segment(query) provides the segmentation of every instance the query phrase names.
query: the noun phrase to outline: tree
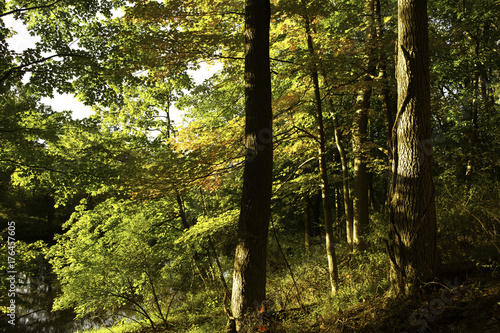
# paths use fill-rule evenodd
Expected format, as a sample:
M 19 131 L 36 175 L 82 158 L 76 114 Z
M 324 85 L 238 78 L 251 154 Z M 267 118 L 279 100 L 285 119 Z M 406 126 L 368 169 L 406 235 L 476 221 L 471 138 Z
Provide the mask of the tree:
M 74 308 L 78 317 L 90 314 L 102 314 L 113 310 L 132 311 L 136 317 L 146 320 L 155 332 L 162 331 L 157 328 L 159 320 L 167 326 L 170 305 L 177 294 L 173 288 L 181 289 L 188 273 L 190 258 L 179 254 L 188 252 L 178 247 L 164 245 L 171 244 L 182 232 L 181 228 L 173 230 L 169 224 L 164 222 L 175 206 L 171 198 L 140 203 L 114 198 L 109 198 L 92 209 L 88 209 L 90 205 L 84 200 L 65 224 L 66 234 L 56 236 L 57 243 L 51 247 L 48 257 L 62 285 L 62 292 L 54 302 L 54 310 Z M 79 261 L 78 265 L 70 264 L 75 261 Z M 166 262 L 164 258 L 175 258 Z M 137 204 L 143 208 L 138 209 Z
M 29 91 L 44 96 L 52 96 L 54 90 L 65 93 L 74 91 L 71 83 L 77 75 L 82 74 L 83 67 L 95 65 L 94 58 L 75 43 L 79 35 L 74 33 L 82 30 L 82 22 L 91 25 L 103 17 L 111 17 L 112 1 L 105 1 L 59 0 L 48 2 L 35 0 L 35 1 L 14 0 L 7 2 L 6 6 L 0 7 L 0 20 L 8 16 L 24 23 L 32 36 L 40 37 L 40 41 L 18 54 L 5 45 L 3 38 L 0 38 L 0 47 L 10 61 L 0 63 L 0 90 L 12 86 L 12 81 L 19 80 L 27 73 L 31 73 Z M 6 30 L 2 29 L 2 36 Z M 15 35 L 15 30 L 10 32 Z
M 335 142 L 339 155 L 341 164 L 342 174 L 342 183 L 344 207 L 344 213 L 346 221 L 346 236 L 351 252 L 354 244 L 353 235 L 353 203 L 351 199 L 349 181 L 349 173 L 347 155 L 344 149 L 339 128 L 338 118 L 333 109 L 333 104 L 330 99 L 329 101 L 332 109 L 331 113 L 334 127 L 334 134 Z
M 240 215 L 238 225 L 238 241 L 235 254 L 232 296 L 232 315 L 234 319 L 230 320 L 229 325 L 234 320 L 236 333 L 242 331 L 244 324 L 244 317 L 252 307 L 261 306 L 266 296 L 266 259 L 268 232 L 271 210 L 273 152 L 272 148 L 272 125 L 271 86 L 269 52 L 270 0 L 247 0 L 245 10 L 245 136 L 246 158 L 243 179 L 243 189 Z
M 320 91 L 319 78 L 312 35 L 311 36 L 310 20 L 306 13 L 305 22 L 305 27 L 307 38 L 308 50 L 311 57 L 311 77 L 313 82 L 315 99 L 316 115 L 317 127 L 319 139 L 318 145 L 319 167 L 321 182 L 321 191 L 325 223 L 326 243 L 326 248 L 331 292 L 333 296 L 338 292 L 338 272 L 333 231 L 333 219 L 331 205 L 331 199 L 330 192 L 326 159 L 326 146 L 325 131 L 323 119 L 322 99 Z
M 388 252 L 390 257 L 390 274 L 392 290 L 395 294 L 409 294 L 417 284 L 433 277 L 436 271 L 438 262 L 436 243 L 436 219 L 432 170 L 432 156 L 430 110 L 429 48 L 427 14 L 427 1 L 398 0 L 398 37 L 397 56 L 398 108 L 393 129 L 393 159 L 390 192 L 391 197 L 389 205 L 390 217 Z
M 437 22 L 430 27 L 433 36 L 431 49 L 432 65 L 431 71 L 435 78 L 432 82 L 431 91 L 436 102 L 434 110 L 438 120 L 437 130 L 453 143 L 447 149 L 447 157 L 455 161 L 456 170 L 452 170 L 467 187 L 466 194 L 483 170 L 489 169 L 485 166 L 490 163 L 488 156 L 493 156 L 491 151 L 486 153 L 484 143 L 488 142 L 488 147 L 497 140 L 489 135 L 497 130 L 488 127 L 497 123 L 493 120 L 497 115 L 495 108 L 495 84 L 499 66 L 499 56 L 495 44 L 500 32 L 496 21 L 499 5 L 498 1 L 483 0 L 479 2 L 464 1 L 458 6 L 453 6 L 447 1 L 430 4 L 430 12 Z M 458 151 L 455 147 L 461 147 Z

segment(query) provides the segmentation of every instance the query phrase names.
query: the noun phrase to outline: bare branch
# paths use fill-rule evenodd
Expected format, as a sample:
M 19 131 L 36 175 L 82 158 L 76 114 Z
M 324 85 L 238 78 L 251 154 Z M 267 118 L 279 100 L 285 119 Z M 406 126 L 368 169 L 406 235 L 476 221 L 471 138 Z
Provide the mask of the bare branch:
M 8 71 L 6 71 L 4 75 L 0 77 L 0 84 L 4 82 L 11 75 L 16 71 L 34 65 L 41 63 L 42 63 L 51 59 L 59 57 L 72 57 L 91 58 L 88 56 L 79 54 L 65 53 L 60 53 L 40 59 L 24 64 L 10 68 Z

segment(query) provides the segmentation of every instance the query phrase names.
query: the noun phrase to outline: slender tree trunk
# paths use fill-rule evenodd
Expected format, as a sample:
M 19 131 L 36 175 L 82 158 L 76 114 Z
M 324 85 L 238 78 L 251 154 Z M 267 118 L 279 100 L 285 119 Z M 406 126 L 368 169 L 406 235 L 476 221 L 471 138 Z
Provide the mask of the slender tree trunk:
M 379 44 L 378 48 L 378 65 L 379 71 L 377 79 L 380 83 L 380 90 L 379 95 L 384 113 L 384 117 L 386 138 L 386 142 L 388 157 L 388 165 L 392 166 L 392 130 L 394 122 L 394 116 L 396 113 L 396 104 L 391 92 L 387 72 L 387 65 L 388 61 L 387 56 L 382 45 Z M 375 12 L 377 36 L 377 40 L 381 41 L 383 37 L 383 26 L 381 15 L 380 0 L 375 0 Z
M 187 218 L 182 200 L 182 199 L 179 193 L 176 193 L 176 200 L 178 205 L 180 217 L 181 217 L 182 224 L 184 229 L 189 229 L 191 226 Z
M 342 239 L 343 235 L 343 231 L 341 222 L 342 212 L 340 196 L 340 192 L 338 184 L 334 184 L 334 191 L 335 197 L 334 201 L 335 205 L 335 223 L 337 227 L 337 235 L 338 239 Z
M 304 208 L 304 223 L 305 247 L 306 253 L 309 254 L 310 252 L 310 239 L 312 235 L 312 226 L 311 209 L 311 205 L 308 194 L 305 194 L 302 199 L 303 200 Z
M 346 236 L 350 251 L 354 250 L 353 249 L 353 206 L 350 193 L 349 178 L 349 172 L 347 155 L 343 146 L 339 129 L 339 125 L 337 116 L 334 111 L 333 103 L 331 98 L 326 98 L 329 104 L 330 110 L 330 114 L 332 118 L 333 124 L 335 143 L 340 157 L 342 173 L 343 191 L 344 210 L 344 214 L 346 219 Z M 325 83 L 328 87 L 328 82 L 327 77 L 325 71 L 322 71 L 322 75 Z
M 238 241 L 236 249 L 234 266 L 231 310 L 234 319 L 229 321 L 229 329 L 234 322 L 235 332 L 241 332 L 244 328 L 244 319 L 249 312 L 260 307 L 266 296 L 266 261 L 268 233 L 271 210 L 273 151 L 272 150 L 272 118 L 269 50 L 270 2 L 266 0 L 246 0 L 245 15 L 245 104 L 246 120 L 245 124 L 246 158 L 243 179 L 242 202 L 238 225 Z
M 313 221 L 313 225 L 317 226 L 321 225 L 321 218 L 322 212 L 321 214 L 322 202 L 322 197 L 321 192 L 318 192 L 315 196 L 312 201 L 312 208 L 313 212 L 312 215 Z M 313 234 L 316 235 L 321 234 L 321 233 L 318 228 L 313 228 Z
M 387 165 L 389 169 L 392 165 L 393 161 L 392 133 L 394 122 L 394 117 L 396 113 L 396 102 L 391 91 L 387 73 L 387 68 L 388 58 L 383 46 L 379 44 L 383 37 L 383 27 L 380 4 L 380 0 L 375 0 L 375 13 L 377 33 L 377 39 L 379 42 L 378 51 L 378 67 L 379 71 L 377 79 L 379 83 L 379 95 L 381 102 L 384 115 L 387 155 Z M 384 194 L 385 198 L 385 206 L 388 210 L 390 200 L 389 189 L 389 183 L 385 188 L 386 190 Z M 390 182 L 390 178 L 388 176 L 386 181 Z
M 317 66 L 315 60 L 315 55 L 313 42 L 310 30 L 310 24 L 309 19 L 307 15 L 305 20 L 308 48 L 312 61 L 311 75 L 313 82 L 315 98 L 317 123 L 318 123 L 319 141 L 318 153 L 319 155 L 319 164 L 321 183 L 321 188 L 323 208 L 325 223 L 327 256 L 329 271 L 331 290 L 332 294 L 336 294 L 338 289 L 338 272 L 335 249 L 333 226 L 333 218 L 331 206 L 331 201 L 327 169 L 326 158 L 325 135 L 322 112 L 322 102 L 321 98 Z
M 346 153 L 342 144 L 339 131 L 339 127 L 338 120 L 332 109 L 331 113 L 334 125 L 334 131 L 335 141 L 340 158 L 341 162 L 342 173 L 343 187 L 343 192 L 344 210 L 346 218 L 346 235 L 348 244 L 351 251 L 353 250 L 354 243 L 353 236 L 353 206 L 350 194 L 349 181 L 349 171 L 347 157 Z M 329 100 L 331 105 L 331 100 Z M 333 105 L 330 106 L 333 108 Z
M 357 95 L 355 107 L 353 139 L 354 173 L 353 184 L 353 241 L 355 249 L 362 250 L 366 247 L 366 236 L 369 220 L 369 179 L 367 169 L 367 157 L 368 153 L 365 147 L 369 114 L 371 93 L 372 93 L 372 83 L 375 72 L 375 32 L 374 15 L 374 0 L 365 0 L 366 29 L 365 42 L 365 69 L 366 73 L 363 77 Z
M 224 312 L 228 315 L 230 314 L 230 310 L 228 308 L 226 301 L 229 300 L 231 293 L 225 279 L 224 274 L 215 245 L 211 236 L 208 236 L 208 239 L 211 252 L 212 251 L 215 262 L 218 269 L 218 274 L 215 273 L 211 264 L 212 272 L 214 276 L 217 275 L 221 284 L 224 292 L 223 300 L 223 304 Z M 209 216 L 208 210 L 203 192 L 203 191 L 200 187 L 200 197 L 201 197 L 204 216 Z
M 390 216 L 388 251 L 390 262 L 390 277 L 393 294 L 409 294 L 417 284 L 431 279 L 436 272 L 438 261 L 436 246 L 436 221 L 432 167 L 429 64 L 427 5 L 426 0 L 398 0 L 398 49 L 396 75 L 398 83 L 398 110 L 395 120 L 393 134 L 393 160 L 390 191 L 391 198 L 389 210 Z
M 370 102 L 371 87 L 365 86 L 370 84 L 368 80 L 363 80 L 363 85 L 358 94 L 354 119 L 353 144 L 353 156 L 354 158 L 353 179 L 353 244 L 355 250 L 363 250 L 366 245 L 365 236 L 368 225 L 369 217 L 368 211 L 369 209 L 369 197 L 368 192 L 369 188 L 366 158 L 367 153 L 365 149 L 366 134 L 368 119 L 368 110 Z
M 373 185 L 373 174 L 371 173 L 368 174 L 369 182 L 369 201 L 370 209 L 374 211 L 376 208 L 376 202 L 374 190 Z
M 169 93 L 166 98 L 167 98 L 165 105 L 166 107 L 165 113 L 166 113 L 167 130 L 166 137 L 169 138 L 170 138 L 172 130 L 172 123 L 170 113 L 170 107 L 171 103 L 170 98 L 170 91 Z
M 466 186 L 467 192 L 470 187 L 472 180 L 473 174 L 475 170 L 475 153 L 478 135 L 478 117 L 479 101 L 480 79 L 480 69 L 481 65 L 479 60 L 475 65 L 472 83 L 473 95 L 471 111 L 470 115 L 468 120 L 470 124 L 468 135 L 469 147 L 467 165 L 465 177 L 466 181 Z M 476 40 L 475 50 L 474 55 L 477 60 L 479 57 L 479 51 L 480 47 L 479 40 Z

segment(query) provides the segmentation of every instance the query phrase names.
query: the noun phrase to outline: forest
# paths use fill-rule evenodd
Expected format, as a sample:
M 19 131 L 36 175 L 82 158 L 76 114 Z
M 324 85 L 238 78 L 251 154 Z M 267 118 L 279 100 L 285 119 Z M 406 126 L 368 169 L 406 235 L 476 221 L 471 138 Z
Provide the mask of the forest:
M 4 0 L 0 1 L 0 215 L 2 238 L 0 256 L 0 332 L 156 332 L 208 333 L 277 332 L 475 332 L 500 332 L 500 4 L 499 0 Z M 75 117 L 70 104 L 61 112 L 41 101 L 68 93 L 92 109 L 90 117 Z M 21 51 L 12 47 L 18 32 L 6 20 L 22 25 L 37 42 Z M 209 79 L 201 81 L 195 77 L 205 68 L 211 68 Z

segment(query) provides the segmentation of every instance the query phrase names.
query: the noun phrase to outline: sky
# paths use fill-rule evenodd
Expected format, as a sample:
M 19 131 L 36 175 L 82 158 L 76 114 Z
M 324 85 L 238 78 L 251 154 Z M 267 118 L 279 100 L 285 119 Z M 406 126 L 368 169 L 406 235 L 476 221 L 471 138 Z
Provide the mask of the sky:
M 73 118 L 77 119 L 81 119 L 93 114 L 92 109 L 81 102 L 71 94 L 61 94 L 55 93 L 53 98 L 42 98 L 41 102 L 51 106 L 54 111 L 67 111 L 69 110 L 73 112 Z M 18 33 L 11 38 L 7 40 L 11 49 L 17 52 L 21 52 L 34 45 L 40 38 L 31 36 L 20 21 L 15 21 L 10 15 L 2 18 L 4 21 L 6 27 L 12 28 Z M 221 64 L 210 66 L 206 64 L 202 64 L 200 69 L 195 72 L 193 71 L 190 72 L 197 84 L 201 83 L 215 73 L 216 71 L 221 69 Z M 182 112 L 172 106 L 171 111 L 171 119 L 178 125 L 182 119 Z

